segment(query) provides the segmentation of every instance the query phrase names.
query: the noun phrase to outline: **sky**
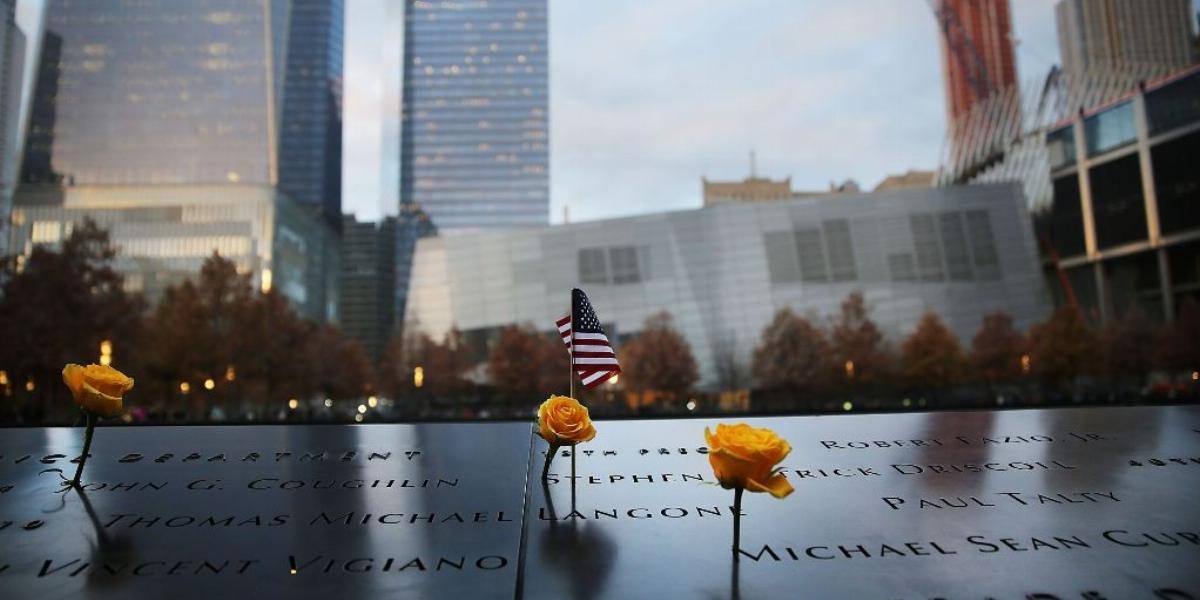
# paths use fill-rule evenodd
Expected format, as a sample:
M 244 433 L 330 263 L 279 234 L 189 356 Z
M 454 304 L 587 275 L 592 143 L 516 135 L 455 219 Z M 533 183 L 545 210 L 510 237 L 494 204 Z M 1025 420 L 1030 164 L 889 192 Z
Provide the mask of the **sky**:
M 565 205 L 573 222 L 701 206 L 701 179 L 741 179 L 749 174 L 749 151 L 756 151 L 758 174 L 775 178 L 791 177 L 795 190 L 818 190 L 851 177 L 868 190 L 889 173 L 936 168 L 944 141 L 944 101 L 936 20 L 927 0 L 807 0 L 803 2 L 659 0 L 606 0 L 602 2 L 550 0 L 551 222 L 562 223 Z M 397 190 L 390 184 L 399 150 L 381 138 L 397 109 L 388 109 L 384 91 L 391 82 L 381 75 L 384 33 L 400 21 L 385 15 L 387 0 L 347 0 L 344 209 L 368 221 L 395 210 Z M 1043 73 L 1058 57 L 1052 0 L 1011 0 L 1019 77 L 1023 81 Z

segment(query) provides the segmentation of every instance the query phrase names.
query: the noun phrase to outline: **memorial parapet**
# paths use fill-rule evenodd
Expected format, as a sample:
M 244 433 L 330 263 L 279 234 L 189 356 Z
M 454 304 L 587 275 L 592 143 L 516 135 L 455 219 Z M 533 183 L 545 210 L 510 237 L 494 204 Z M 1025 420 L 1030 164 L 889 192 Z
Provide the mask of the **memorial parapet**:
M 469 424 L 176 427 L 101 428 L 80 491 L 65 488 L 59 472 L 70 478 L 80 446 L 79 430 L 59 428 L 4 430 L 0 440 L 0 598 L 91 597 L 271 597 L 433 597 L 510 598 L 516 585 L 527 457 L 530 450 L 529 426 L 523 423 Z
M 1200 598 L 1200 407 L 1138 407 L 722 419 L 598 421 L 596 439 L 580 445 L 573 479 L 567 447 L 541 481 L 546 446 L 527 423 L 100 428 L 80 491 L 63 485 L 82 446 L 78 428 L 0 430 L 0 598 L 204 597 L 601 598 L 682 597 L 796 598 Z M 730 551 L 733 493 L 714 483 L 703 428 L 737 420 L 772 429 L 791 442 L 792 452 L 780 465 L 796 491 L 785 499 L 746 493 L 742 505 L 740 553 Z
M 781 501 L 764 494 L 746 494 L 742 504 L 741 549 L 736 562 L 731 559 L 732 493 L 716 485 L 707 458 L 702 428 L 715 420 L 599 422 L 597 440 L 581 447 L 573 489 L 567 461 L 558 459 L 544 485 L 532 477 L 523 590 L 529 598 L 735 597 L 746 598 L 1200 598 L 1200 409 L 1146 407 L 925 413 L 745 419 L 751 426 L 772 428 L 794 447 L 781 466 L 796 492 Z M 530 464 L 540 466 L 545 444 L 538 443 Z

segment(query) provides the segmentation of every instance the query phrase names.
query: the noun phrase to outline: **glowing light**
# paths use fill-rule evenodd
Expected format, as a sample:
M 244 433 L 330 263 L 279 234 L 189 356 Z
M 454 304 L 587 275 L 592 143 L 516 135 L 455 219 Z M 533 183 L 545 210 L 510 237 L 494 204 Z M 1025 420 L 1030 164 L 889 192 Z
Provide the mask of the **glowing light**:
M 904 398 L 902 401 L 902 406 L 906 408 L 910 407 L 912 403 L 910 398 Z
M 842 405 L 842 409 L 845 411 L 852 411 L 853 409 L 853 403 L 849 401 L 845 401 Z
M 34 380 L 30 378 L 26 380 L 25 389 L 26 391 L 31 392 L 35 390 L 36 386 Z
M 846 360 L 844 367 L 847 379 L 853 379 L 855 372 L 855 366 L 853 360 Z
M 213 390 L 215 387 L 215 382 L 212 378 L 208 378 L 204 381 L 203 385 L 206 390 Z
M 696 401 L 693 399 L 687 402 L 686 405 L 687 410 L 692 411 L 694 411 L 697 405 Z
M 0 370 L 0 386 L 5 386 L 9 385 L 8 373 L 4 370 Z
M 361 414 L 356 414 L 354 418 L 355 422 L 360 423 L 363 421 L 363 415 Z
M 334 405 L 332 399 L 326 398 L 324 401 L 324 405 L 326 408 L 330 408 Z
M 288 404 L 289 409 L 293 410 L 297 409 L 299 404 L 297 399 L 293 398 L 288 401 L 287 406 Z
M 236 372 L 234 366 L 230 365 L 226 367 L 225 376 L 226 381 L 234 381 L 236 378 Z
M 1023 373 L 1028 373 L 1031 368 L 1031 357 L 1027 354 L 1023 354 L 1020 358 L 1020 363 L 1021 369 Z
M 1192 374 L 1192 380 L 1195 381 L 1200 380 L 1200 371 L 1193 371 Z
M 290 571 L 289 571 L 291 575 L 295 575 L 297 574 L 297 570 L 295 569 L 290 569 Z
M 112 341 L 105 339 L 100 342 L 100 349 L 99 364 L 103 366 L 109 366 L 112 362 Z
M 370 396 L 367 400 L 367 405 L 372 408 L 376 407 L 378 403 L 378 399 L 374 396 Z
M 185 382 L 180 382 L 179 387 L 180 392 L 184 394 L 188 394 L 191 388 L 189 382 L 183 381 Z
M 271 290 L 273 277 L 271 269 L 263 269 L 261 277 L 261 289 L 262 293 L 266 293 Z
M 368 408 L 364 405 L 360 404 L 357 408 L 358 413 L 362 414 L 366 412 Z
M 619 375 L 615 375 L 608 381 L 609 385 L 616 386 L 619 380 Z
M 415 388 L 420 388 L 423 386 L 424 378 L 424 369 L 420 366 L 416 366 L 413 371 L 413 384 Z

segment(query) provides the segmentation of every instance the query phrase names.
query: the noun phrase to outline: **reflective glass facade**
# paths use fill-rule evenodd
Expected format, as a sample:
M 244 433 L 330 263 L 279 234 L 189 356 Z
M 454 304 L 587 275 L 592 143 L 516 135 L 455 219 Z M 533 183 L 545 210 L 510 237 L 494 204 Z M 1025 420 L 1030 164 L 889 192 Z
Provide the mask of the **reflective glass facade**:
M 746 366 L 776 310 L 786 305 L 821 322 L 837 314 L 841 303 L 851 291 L 863 291 L 875 321 L 892 343 L 910 335 L 926 310 L 935 310 L 962 341 L 968 344 L 986 313 L 1004 309 L 1022 329 L 1049 314 L 1050 298 L 1038 268 L 1033 232 L 1020 188 L 1013 184 L 986 184 L 802 198 L 775 202 L 721 204 L 699 209 L 525 230 L 427 238 L 418 241 L 405 323 L 438 339 L 455 326 L 470 340 L 483 340 L 510 323 L 530 323 L 548 333 L 566 308 L 571 287 L 583 286 L 603 319 L 606 333 L 618 341 L 641 330 L 646 317 L 667 309 L 695 355 L 704 386 L 718 386 L 719 362 L 728 359 Z
M 285 39 L 287 2 L 229 0 L 178 2 L 170 0 L 143 0 L 133 4 L 114 0 L 52 0 L 46 8 L 46 38 L 34 96 L 23 180 L 28 183 L 63 183 L 69 185 L 251 183 L 274 184 L 276 152 L 274 121 L 279 85 L 277 52 Z
M 279 183 L 282 190 L 298 202 L 321 209 L 327 219 L 335 223 L 341 220 L 342 104 L 342 80 L 344 9 L 342 0 L 292 0 L 290 14 L 280 137 Z
M 119 251 L 117 266 L 129 287 L 155 301 L 166 287 L 194 274 L 213 251 L 232 260 L 263 289 L 276 288 L 306 316 L 315 320 L 337 319 L 338 241 L 333 228 L 321 223 L 316 213 L 340 214 L 340 100 L 342 9 L 341 0 L 48 0 L 46 9 L 45 34 L 30 114 L 25 156 L 8 249 L 15 255 L 27 255 L 36 244 L 56 244 L 68 235 L 74 223 L 90 217 L 109 231 Z
M 440 230 L 542 225 L 548 224 L 548 119 L 547 0 L 476 0 L 444 1 L 409 0 L 406 5 L 401 154 L 401 202 L 420 205 Z

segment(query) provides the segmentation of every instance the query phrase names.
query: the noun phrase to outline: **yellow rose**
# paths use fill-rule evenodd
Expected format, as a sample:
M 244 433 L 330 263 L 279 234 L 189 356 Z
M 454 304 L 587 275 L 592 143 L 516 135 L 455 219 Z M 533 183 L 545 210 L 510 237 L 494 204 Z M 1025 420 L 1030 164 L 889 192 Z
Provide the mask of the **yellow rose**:
M 767 492 L 778 498 L 783 498 L 795 491 L 784 475 L 777 472 L 775 466 L 790 453 L 791 448 L 788 442 L 769 429 L 752 427 L 743 423 L 732 425 L 717 424 L 715 434 L 705 427 L 705 436 L 709 449 L 709 462 L 717 479 L 725 489 L 740 488 L 753 492 Z
M 134 387 L 134 380 L 112 367 L 92 364 L 85 367 L 75 364 L 67 364 L 63 370 L 63 378 L 75 401 L 86 411 L 99 417 L 112 417 L 123 411 L 123 395 Z
M 552 445 L 571 445 L 592 440 L 597 433 L 590 419 L 587 408 L 572 397 L 553 395 L 538 408 L 538 418 L 539 434 Z

